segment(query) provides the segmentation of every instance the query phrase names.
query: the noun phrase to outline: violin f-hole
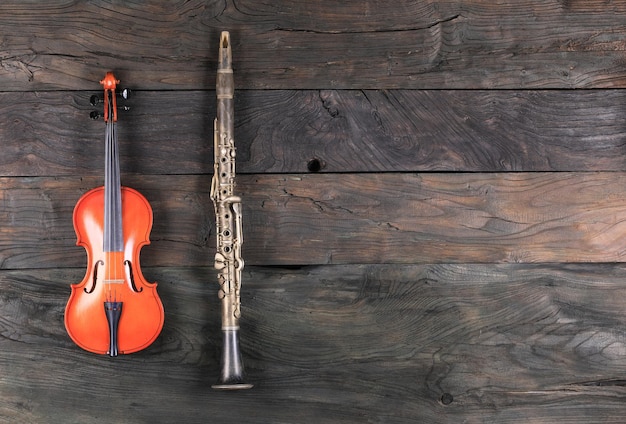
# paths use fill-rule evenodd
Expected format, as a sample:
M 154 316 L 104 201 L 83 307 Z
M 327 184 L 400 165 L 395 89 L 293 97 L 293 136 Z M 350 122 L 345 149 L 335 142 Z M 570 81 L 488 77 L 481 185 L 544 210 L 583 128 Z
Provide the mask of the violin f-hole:
M 130 260 L 124 260 L 124 265 L 128 267 L 129 280 L 132 288 L 133 292 L 138 293 L 142 292 L 143 291 L 143 287 L 142 287 L 138 290 L 135 284 L 132 266 L 132 264 Z
M 95 289 L 97 280 L 98 268 L 100 265 L 104 265 L 104 263 L 102 260 L 98 260 L 94 266 L 94 270 L 93 274 L 92 285 L 90 289 L 84 288 L 84 292 L 88 294 L 91 294 Z

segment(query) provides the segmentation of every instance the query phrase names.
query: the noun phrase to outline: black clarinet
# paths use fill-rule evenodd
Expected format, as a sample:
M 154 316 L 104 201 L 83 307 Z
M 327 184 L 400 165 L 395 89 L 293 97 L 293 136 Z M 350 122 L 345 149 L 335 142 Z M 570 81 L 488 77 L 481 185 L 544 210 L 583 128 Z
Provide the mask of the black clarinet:
M 211 198 L 215 206 L 217 249 L 215 256 L 215 267 L 218 271 L 219 293 L 222 309 L 222 322 L 223 344 L 220 379 L 212 388 L 227 390 L 252 388 L 252 384 L 246 383 L 243 363 L 239 346 L 239 320 L 241 315 L 240 304 L 241 277 L 244 264 L 241 254 L 243 239 L 241 219 L 241 198 L 234 194 L 235 177 L 234 112 L 234 83 L 232 65 L 232 57 L 229 32 L 223 31 L 220 38 L 219 55 L 216 84 L 217 104 L 217 116 L 214 122 L 214 172 L 211 189 Z

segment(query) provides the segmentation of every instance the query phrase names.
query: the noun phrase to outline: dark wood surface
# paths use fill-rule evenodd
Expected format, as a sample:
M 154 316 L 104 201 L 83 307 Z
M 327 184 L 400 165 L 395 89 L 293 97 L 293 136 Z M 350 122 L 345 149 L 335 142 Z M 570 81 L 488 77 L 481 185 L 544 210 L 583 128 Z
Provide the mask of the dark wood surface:
M 219 32 L 226 28 L 232 32 L 238 88 L 284 89 L 485 88 L 600 88 L 623 87 L 626 83 L 623 61 L 626 30 L 623 19 L 626 7 L 623 1 L 565 1 L 527 0 L 499 3 L 482 0 L 365 2 L 341 4 L 327 0 L 319 2 L 261 2 L 254 0 L 230 2 L 215 1 L 121 2 L 116 1 L 77 2 L 4 1 L 0 7 L 0 25 L 3 29 L 0 74 L 2 90 L 18 91 L 31 90 L 88 89 L 101 78 L 102 69 L 117 70 L 120 78 L 133 86 L 145 89 L 197 89 L 212 86 L 215 80 L 206 71 L 214 68 Z
M 10 1 L 0 2 L 0 414 L 0 423 L 316 423 L 621 423 L 626 413 L 625 281 L 626 205 L 626 1 L 581 0 L 332 2 L 238 1 Z M 155 210 L 151 244 L 142 249 L 141 266 L 148 281 L 157 281 L 166 316 L 163 332 L 147 350 L 113 360 L 84 352 L 69 340 L 62 321 L 71 285 L 85 276 L 86 251 L 76 245 L 71 213 L 81 194 L 102 183 L 104 123 L 90 119 L 90 97 L 101 92 L 99 81 L 110 70 L 135 93 L 120 112 L 119 131 L 123 183 L 142 191 Z M 217 46 L 221 30 L 231 31 L 236 87 L 237 192 L 243 196 L 244 276 L 241 342 L 253 390 L 236 393 L 214 392 L 221 346 L 219 304 L 214 262 L 214 218 L 210 195 Z
M 547 265 L 359 265 L 289 268 L 249 267 L 245 273 L 241 342 L 248 374 L 255 387 L 248 392 L 224 393 L 209 388 L 217 378 L 220 347 L 215 275 L 211 268 L 146 268 L 146 277 L 159 283 L 158 289 L 168 316 L 161 336 L 144 352 L 112 359 L 78 351 L 63 328 L 63 309 L 69 295 L 68 280 L 77 280 L 83 272 L 77 269 L 0 271 L 0 349 L 0 422 L 21 423 L 46 422 L 93 423 L 102 421 L 132 423 L 159 422 L 203 423 L 210 417 L 213 422 L 278 422 L 401 423 L 496 422 L 500 423 L 551 422 L 557 416 L 570 423 L 621 422 L 625 399 L 626 363 L 624 337 L 626 313 L 623 265 L 597 264 Z
M 598 173 L 485 173 L 381 174 L 279 174 L 240 175 L 238 189 L 243 198 L 244 258 L 249 265 L 297 265 L 378 263 L 625 262 L 626 228 L 626 173 Z M 72 221 L 73 208 L 83 193 L 101 183 L 98 178 L 0 178 L 4 191 L 4 213 L 0 218 L 0 258 L 4 269 L 72 267 L 85 266 L 85 249 L 77 247 Z M 144 247 L 142 260 L 146 266 L 204 266 L 212 264 L 214 252 L 214 221 L 208 176 L 138 176 L 125 178 L 124 183 L 142 192 L 154 209 L 154 222 L 150 246 Z
M 322 172 L 397 172 L 452 171 L 475 172 L 513 171 L 626 171 L 626 117 L 626 94 L 623 90 L 546 91 L 474 90 L 453 91 L 395 90 L 252 90 L 236 92 L 236 114 L 237 172 L 242 173 L 309 173 L 309 161 L 319 159 Z M 90 97 L 100 92 L 96 80 L 89 92 L 50 92 L 0 93 L 0 112 L 4 117 L 0 137 L 6 141 L 0 161 L 0 174 L 8 176 L 101 175 L 104 161 L 104 122 L 88 118 L 98 107 L 91 106 Z M 122 103 L 131 109 L 121 113 L 118 127 L 122 172 L 140 174 L 212 174 L 213 118 L 215 114 L 215 91 L 201 91 L 139 91 Z

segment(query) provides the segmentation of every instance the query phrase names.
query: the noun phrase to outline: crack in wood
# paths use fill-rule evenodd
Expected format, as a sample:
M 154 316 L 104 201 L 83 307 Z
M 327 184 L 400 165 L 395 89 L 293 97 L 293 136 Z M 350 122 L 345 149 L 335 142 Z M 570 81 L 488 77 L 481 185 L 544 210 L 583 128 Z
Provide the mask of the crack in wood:
M 626 379 L 603 379 L 605 380 L 585 381 L 587 382 L 572 383 L 571 386 L 593 386 L 597 387 L 614 386 L 626 386 Z
M 429 24 L 423 26 L 407 27 L 403 28 L 387 29 L 357 30 L 318 30 L 307 28 L 291 28 L 279 26 L 273 29 L 276 31 L 291 32 L 296 32 L 318 34 L 376 34 L 395 33 L 419 31 L 427 30 L 456 20 L 462 17 L 459 13 L 454 15 L 437 20 Z

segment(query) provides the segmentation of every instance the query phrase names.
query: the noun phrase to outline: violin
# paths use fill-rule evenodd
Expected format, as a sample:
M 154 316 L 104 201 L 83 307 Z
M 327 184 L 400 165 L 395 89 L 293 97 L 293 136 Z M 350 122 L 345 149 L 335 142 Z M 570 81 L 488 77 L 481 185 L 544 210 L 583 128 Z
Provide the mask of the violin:
M 116 127 L 117 115 L 116 86 L 119 82 L 109 71 L 101 82 L 104 88 L 104 119 L 106 123 L 105 140 L 106 144 L 104 185 L 90 190 L 78 200 L 73 213 L 73 223 L 77 238 L 77 245 L 85 247 L 87 255 L 87 268 L 85 276 L 79 284 L 71 284 L 71 294 L 65 309 L 65 326 L 70 337 L 79 347 L 94 353 L 114 356 L 136 352 L 149 346 L 161 332 L 164 320 L 164 310 L 156 289 L 157 284 L 147 282 L 141 272 L 139 263 L 140 249 L 150 243 L 149 236 L 152 226 L 152 208 L 144 196 L 132 188 L 121 186 Z

